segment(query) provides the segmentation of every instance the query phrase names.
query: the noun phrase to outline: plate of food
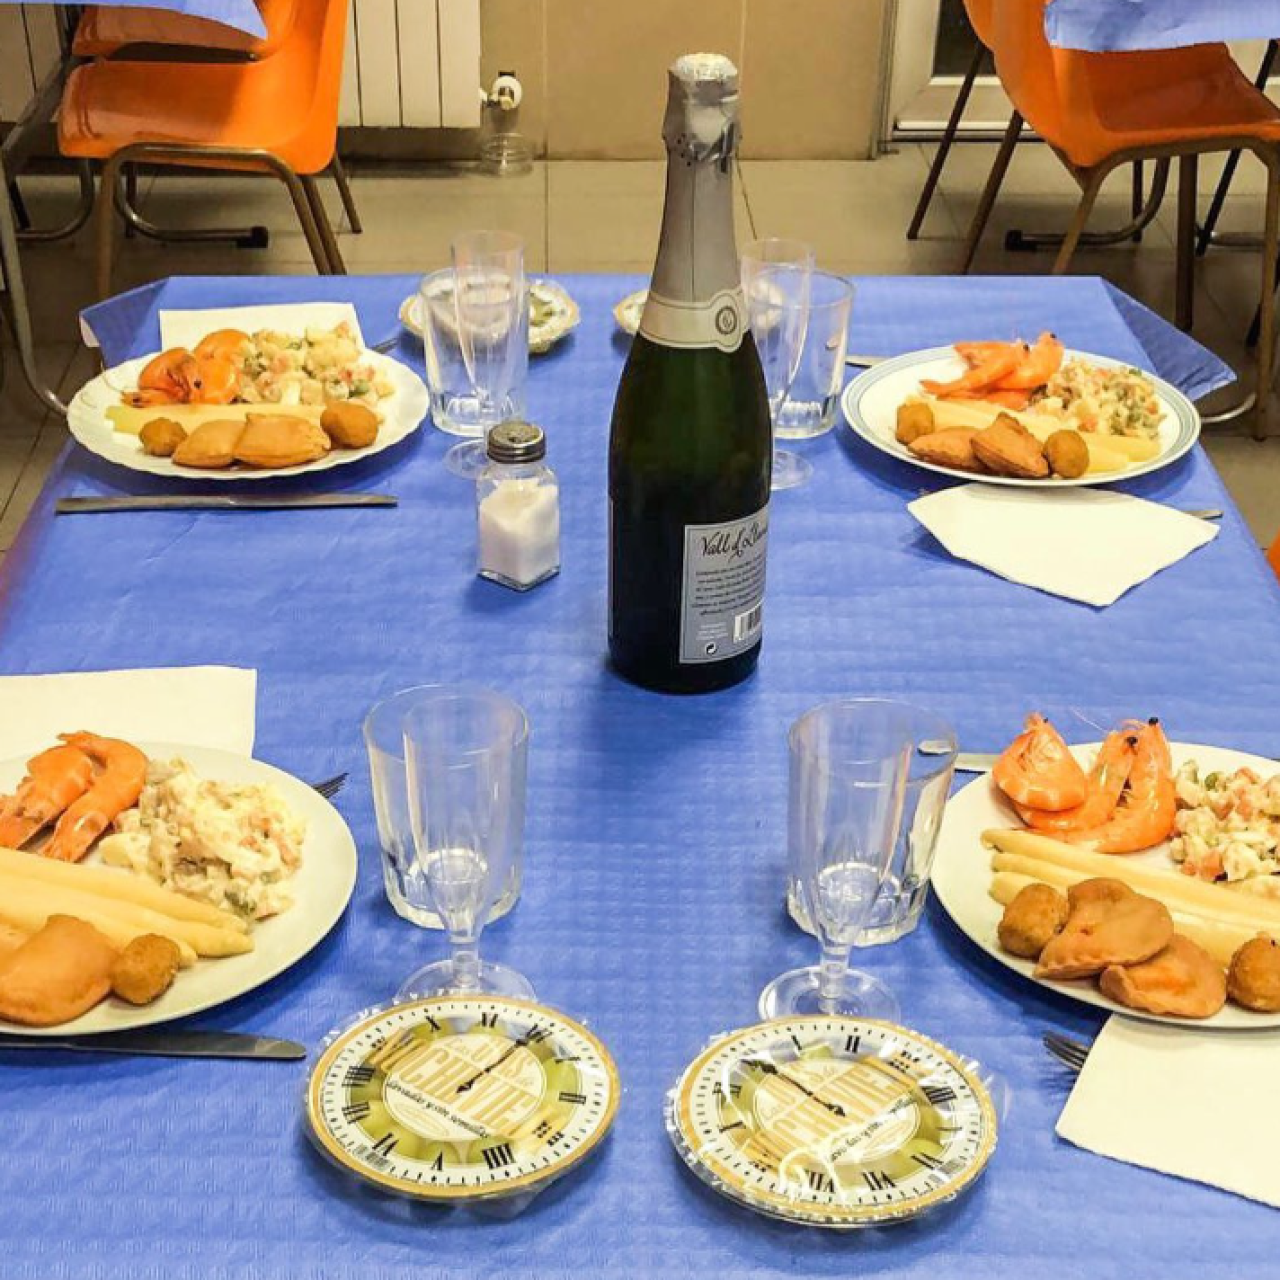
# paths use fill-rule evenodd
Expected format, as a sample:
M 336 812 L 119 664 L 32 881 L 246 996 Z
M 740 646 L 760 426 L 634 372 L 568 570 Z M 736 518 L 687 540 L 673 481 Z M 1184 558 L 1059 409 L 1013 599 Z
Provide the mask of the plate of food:
M 529 351 L 535 355 L 543 354 L 580 324 L 579 306 L 567 291 L 556 282 L 545 279 L 532 279 L 528 281 L 529 303 Z M 399 319 L 404 328 L 419 338 L 423 337 L 421 297 L 415 294 L 404 299 L 399 310 Z M 448 278 L 438 277 L 432 287 L 444 299 L 452 299 L 452 286 Z
M 638 331 L 649 289 L 644 288 L 628 295 L 618 302 L 612 310 L 617 325 L 625 333 L 633 335 Z
M 81 388 L 69 406 L 68 423 L 73 436 L 91 452 L 129 469 L 164 476 L 239 481 L 315 472 L 357 461 L 391 447 L 415 431 L 427 415 L 429 397 L 422 381 L 403 364 L 365 347 L 347 324 L 327 328 L 306 328 L 296 331 L 219 329 L 208 334 L 192 348 L 174 347 L 112 367 Z
M 317 791 L 278 768 L 234 753 L 172 743 L 134 743 L 76 731 L 31 757 L 0 762 L 0 1030 L 31 1035 L 83 1034 L 141 1027 L 200 1012 L 245 994 L 287 970 L 323 939 L 342 915 L 355 885 L 356 847 L 343 818 Z
M 1167 741 L 1159 720 L 1122 724 L 1102 741 L 1069 747 L 1049 722 L 1034 714 L 990 771 L 963 788 L 948 803 L 931 880 L 938 899 L 959 928 L 983 951 L 1028 980 L 1109 1012 L 1173 1024 L 1234 1030 L 1280 1027 L 1280 764 L 1231 749 Z
M 1038 487 L 1100 484 L 1138 476 L 1169 466 L 1190 451 L 1200 434 L 1200 417 L 1191 402 L 1172 386 L 1153 375 L 1116 360 L 1064 348 L 1054 335 L 1044 332 L 1033 343 L 978 341 L 908 353 L 876 364 L 850 382 L 841 397 L 844 414 L 853 431 L 882 453 L 941 474 L 996 484 Z

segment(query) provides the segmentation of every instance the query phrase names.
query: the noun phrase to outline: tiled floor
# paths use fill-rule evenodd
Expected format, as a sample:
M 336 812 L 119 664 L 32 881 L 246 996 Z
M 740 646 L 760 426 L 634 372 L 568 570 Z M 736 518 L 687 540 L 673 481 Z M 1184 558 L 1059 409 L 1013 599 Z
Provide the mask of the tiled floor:
M 528 176 L 502 181 L 458 168 L 395 169 L 354 164 L 354 188 L 365 226 L 362 236 L 340 235 L 349 271 L 425 270 L 446 263 L 451 232 L 475 225 L 511 228 L 526 237 L 531 268 L 541 271 L 646 271 L 651 263 L 661 212 L 663 167 L 657 163 L 540 163 Z M 873 163 L 744 161 L 737 202 L 738 236 L 794 235 L 814 243 L 822 265 L 839 271 L 892 274 L 944 273 L 955 270 L 963 235 L 994 152 L 988 144 L 965 144 L 954 151 L 921 239 L 909 244 L 903 234 L 931 157 L 930 148 L 909 144 Z M 146 215 L 167 226 L 263 223 L 272 231 L 267 250 L 238 251 L 225 246 L 171 246 L 136 240 L 120 243 L 115 285 L 119 289 L 175 273 L 307 273 L 313 268 L 283 189 L 269 179 L 168 177 L 144 180 L 141 203 Z M 87 231 L 68 243 L 30 247 L 24 252 L 44 371 L 49 382 L 68 394 L 93 373 L 93 361 L 78 343 L 77 311 L 91 300 L 92 255 Z M 1061 230 L 1075 204 L 1075 184 L 1042 146 L 1019 148 L 975 268 L 984 273 L 1047 272 L 1048 256 L 1009 253 L 1002 248 L 1006 229 Z M 9 547 L 66 430 L 28 396 L 10 351 L 7 383 L 0 392 L 0 556 Z M 1241 339 L 1258 297 L 1258 258 L 1252 253 L 1217 249 L 1198 268 L 1196 336 L 1238 369 L 1251 367 Z M 1280 530 L 1280 441 L 1257 445 L 1240 429 L 1206 440 L 1211 453 L 1262 543 Z M 1172 189 L 1164 209 L 1140 244 L 1080 253 L 1075 270 L 1100 273 L 1165 314 L 1173 303 Z M 1261 222 L 1261 167 L 1244 161 L 1222 226 L 1254 230 Z M 67 210 L 74 190 L 66 179 L 37 177 L 23 183 L 35 220 L 50 224 Z M 1127 173 L 1099 201 L 1095 225 L 1117 225 L 1127 218 L 1129 191 Z M 1202 192 L 1211 191 L 1217 167 L 1202 166 Z

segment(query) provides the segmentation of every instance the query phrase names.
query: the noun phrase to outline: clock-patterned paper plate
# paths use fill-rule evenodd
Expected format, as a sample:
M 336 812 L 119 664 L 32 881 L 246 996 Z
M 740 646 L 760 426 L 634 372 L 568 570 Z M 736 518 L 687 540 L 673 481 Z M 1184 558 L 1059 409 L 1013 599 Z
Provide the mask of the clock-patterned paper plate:
M 836 1228 L 857 1228 L 910 1218 L 957 1196 L 982 1173 L 996 1143 L 996 1115 L 985 1087 L 963 1060 L 923 1035 L 887 1023 L 834 1016 L 797 1016 L 761 1023 L 715 1039 L 685 1071 L 667 1100 L 667 1128 L 681 1157 L 699 1177 L 721 1193 L 755 1210 L 792 1221 Z
M 454 1203 L 533 1191 L 571 1169 L 597 1146 L 611 1125 L 621 1093 L 616 1068 L 606 1048 L 586 1028 L 558 1011 L 527 1001 L 482 995 L 449 995 L 385 1007 L 339 1033 L 323 1051 L 310 1076 L 306 1097 L 307 1117 L 314 1142 L 338 1165 L 383 1188 L 423 1199 Z

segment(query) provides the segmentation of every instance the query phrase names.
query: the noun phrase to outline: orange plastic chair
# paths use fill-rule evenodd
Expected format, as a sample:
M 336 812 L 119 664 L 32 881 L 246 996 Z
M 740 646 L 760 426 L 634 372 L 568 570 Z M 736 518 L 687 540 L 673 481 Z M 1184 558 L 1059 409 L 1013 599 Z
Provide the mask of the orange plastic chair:
M 297 0 L 294 28 L 276 53 L 262 61 L 240 64 L 183 64 L 98 61 L 75 69 L 66 84 L 58 119 L 59 146 L 64 155 L 105 161 L 96 205 L 97 281 L 99 297 L 110 295 L 113 217 L 122 166 L 138 162 L 270 173 L 285 183 L 318 270 L 324 275 L 346 272 L 314 179 L 334 158 L 348 0 Z
M 252 58 L 264 58 L 275 52 L 288 36 L 294 22 L 295 0 L 257 0 L 268 34 L 260 38 L 211 20 L 155 8 L 86 6 L 77 25 L 72 50 L 74 56 L 87 59 L 113 57 L 133 47 L 172 47 L 233 53 Z
M 1053 48 L 1044 34 L 1043 8 L 1047 0 L 994 0 L 992 36 L 997 72 L 1015 108 L 969 230 L 963 269 L 968 272 L 1026 120 L 1055 152 L 1081 187 L 1082 196 L 1053 268 L 1054 275 L 1067 271 L 1103 182 L 1117 167 L 1145 159 L 1179 159 L 1176 320 L 1184 330 L 1191 326 L 1198 155 L 1244 148 L 1256 154 L 1268 170 L 1262 277 L 1262 331 L 1258 364 L 1259 410 L 1255 435 L 1265 436 L 1274 352 L 1273 286 L 1280 219 L 1280 110 L 1244 76 L 1222 44 L 1147 52 L 1089 53 Z

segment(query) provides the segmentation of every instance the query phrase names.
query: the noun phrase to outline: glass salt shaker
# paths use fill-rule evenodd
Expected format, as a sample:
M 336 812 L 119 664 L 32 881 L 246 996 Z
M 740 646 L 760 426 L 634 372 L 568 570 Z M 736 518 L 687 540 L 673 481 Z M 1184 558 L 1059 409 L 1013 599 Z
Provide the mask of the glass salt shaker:
M 556 574 L 560 568 L 558 483 L 554 473 L 545 463 L 546 445 L 544 432 L 537 426 L 523 421 L 509 421 L 493 427 L 486 436 L 488 461 L 477 480 L 478 575 L 516 590 L 528 590 Z

